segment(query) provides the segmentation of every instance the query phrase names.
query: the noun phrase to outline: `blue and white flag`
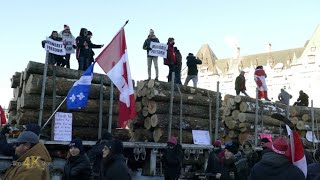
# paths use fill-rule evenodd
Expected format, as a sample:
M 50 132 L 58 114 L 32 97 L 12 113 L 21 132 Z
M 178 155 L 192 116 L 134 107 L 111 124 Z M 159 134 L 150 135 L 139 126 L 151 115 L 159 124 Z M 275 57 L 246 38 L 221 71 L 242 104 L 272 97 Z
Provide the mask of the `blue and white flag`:
M 69 91 L 67 97 L 67 108 L 70 109 L 75 109 L 82 108 L 86 107 L 88 99 L 91 83 L 93 76 L 93 68 L 95 63 L 91 64 L 93 65 L 90 65 L 78 81 L 75 82 L 73 86 Z

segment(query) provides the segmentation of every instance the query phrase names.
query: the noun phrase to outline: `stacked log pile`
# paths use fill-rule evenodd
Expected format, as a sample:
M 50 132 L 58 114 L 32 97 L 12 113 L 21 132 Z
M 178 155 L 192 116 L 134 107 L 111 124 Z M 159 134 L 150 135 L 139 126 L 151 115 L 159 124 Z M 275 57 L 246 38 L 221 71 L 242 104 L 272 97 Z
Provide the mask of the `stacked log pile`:
M 224 100 L 222 104 L 223 115 L 222 120 L 225 127 L 224 137 L 224 141 L 231 141 L 232 138 L 237 137 L 241 143 L 247 140 L 253 140 L 255 128 L 255 120 L 256 104 L 256 100 L 252 98 L 244 96 L 239 96 L 225 95 Z M 266 101 L 258 100 L 258 133 L 272 134 L 270 135 L 273 136 L 279 135 L 280 131 L 282 131 L 285 133 L 284 123 L 280 127 L 280 121 L 279 121 L 270 117 L 274 113 L 279 113 L 285 116 L 288 108 L 285 104 L 277 103 Z M 296 127 L 296 129 L 302 131 L 311 130 L 311 108 L 306 107 L 294 106 L 289 106 L 289 115 L 290 119 Z M 320 113 L 320 108 L 314 108 L 315 116 L 317 118 Z
M 40 104 L 42 86 L 43 78 L 44 64 L 30 61 L 24 72 L 13 74 L 11 81 L 11 88 L 13 88 L 14 97 L 9 105 L 9 122 L 21 125 L 32 123 L 38 123 Z M 85 140 L 96 140 L 98 135 L 100 95 L 101 82 L 102 80 L 103 110 L 103 131 L 108 129 L 110 90 L 110 81 L 106 75 L 98 74 L 94 73 L 88 101 L 87 108 L 67 111 L 65 102 L 57 112 L 71 112 L 73 119 L 73 136 L 81 138 Z M 56 79 L 53 78 L 53 67 L 49 66 L 48 71 L 48 76 L 46 82 L 43 117 L 42 124 L 50 117 L 53 111 L 53 100 L 55 99 L 55 107 L 57 107 L 63 100 L 75 82 L 80 78 L 84 71 L 80 71 L 59 67 L 55 67 Z M 119 95 L 117 90 L 115 87 L 113 97 L 114 99 L 112 117 L 113 117 L 112 128 L 112 133 L 116 138 L 124 140 L 129 140 L 129 133 L 127 129 L 117 129 L 118 115 L 118 103 Z M 51 122 L 43 133 L 50 137 L 51 131 Z M 54 88 L 53 87 L 55 80 L 55 90 L 56 96 L 54 99 L 53 96 Z
M 147 81 L 139 81 L 137 85 L 136 96 L 137 96 L 136 103 L 138 114 L 138 118 L 130 122 L 129 127 L 131 134 L 131 141 L 143 141 L 166 142 L 168 134 L 168 130 L 170 114 L 170 106 L 171 88 L 170 83 L 151 80 Z M 182 143 L 193 143 L 192 134 L 192 130 L 209 130 L 209 100 L 211 97 L 211 106 L 212 130 L 214 130 L 217 93 L 212 91 L 184 86 L 179 85 L 175 85 L 173 102 L 172 117 L 172 136 L 179 137 L 180 121 L 180 101 L 182 98 Z M 219 98 L 219 105 L 220 103 L 220 96 Z M 179 93 L 180 89 L 181 95 Z

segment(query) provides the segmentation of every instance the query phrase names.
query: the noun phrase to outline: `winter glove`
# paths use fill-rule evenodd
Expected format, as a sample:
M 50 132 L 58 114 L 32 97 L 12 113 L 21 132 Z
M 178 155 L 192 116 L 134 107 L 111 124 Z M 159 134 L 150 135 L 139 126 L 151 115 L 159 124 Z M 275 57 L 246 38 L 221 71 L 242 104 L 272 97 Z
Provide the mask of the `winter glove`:
M 71 46 L 75 49 L 78 47 L 75 45 Z
M 8 124 L 6 124 L 3 128 L 0 134 L 3 135 L 4 135 L 9 133 L 11 129 L 10 130 L 10 125 Z

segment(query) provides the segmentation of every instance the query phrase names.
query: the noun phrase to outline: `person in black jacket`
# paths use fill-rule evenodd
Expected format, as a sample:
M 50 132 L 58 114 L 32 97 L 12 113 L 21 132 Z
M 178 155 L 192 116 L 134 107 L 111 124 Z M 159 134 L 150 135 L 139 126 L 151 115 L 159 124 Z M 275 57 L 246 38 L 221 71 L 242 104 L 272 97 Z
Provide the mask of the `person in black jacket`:
M 274 142 L 270 142 L 265 144 L 266 147 L 272 151 L 270 152 L 266 152 L 262 157 L 261 161 L 254 165 L 249 176 L 248 180 L 271 180 L 269 179 L 276 180 L 304 180 L 305 178 L 303 172 L 297 167 L 292 164 L 289 159 L 290 153 L 290 149 L 288 143 L 284 137 L 278 137 Z
M 176 47 L 174 47 L 175 57 L 176 55 L 176 61 L 177 63 L 175 73 L 176 71 L 175 78 L 177 79 L 176 83 L 177 81 L 177 84 L 182 84 L 181 80 L 181 76 L 182 60 L 182 56 L 178 48 Z
M 57 55 L 50 53 L 49 52 L 48 59 L 48 64 L 51 65 L 64 66 L 65 64 L 65 60 L 63 56 Z M 51 35 L 48 37 L 51 38 L 53 40 L 58 41 L 62 41 L 62 38 L 60 38 L 57 31 L 52 31 Z M 42 43 L 42 47 L 45 48 L 46 40 L 43 40 Z
M 68 158 L 64 168 L 63 180 L 93 180 L 92 169 L 88 156 L 85 154 L 81 139 L 80 138 L 76 138 L 71 141 L 69 145 L 69 149 Z
M 181 144 L 177 144 L 177 139 L 174 137 L 172 137 L 168 139 L 167 144 L 167 148 L 165 149 L 161 160 L 164 165 L 164 172 L 165 180 L 176 180 L 179 178 L 182 165 L 183 156 Z
M 90 49 L 89 47 L 90 51 L 90 63 L 88 64 L 92 64 L 94 62 L 94 58 L 95 52 L 94 54 L 93 48 L 101 48 L 105 45 L 101 44 L 103 45 L 97 45 L 92 43 L 91 40 L 91 39 L 93 35 L 91 31 L 88 31 L 87 38 L 89 42 L 90 40 L 89 44 L 91 44 Z
M 187 86 L 190 80 L 194 81 L 193 82 L 193 85 L 196 89 L 197 85 L 198 79 L 198 71 L 197 66 L 198 64 L 202 64 L 202 62 L 201 60 L 196 58 L 192 53 L 189 53 L 186 59 L 187 59 L 188 73 L 187 77 L 185 81 L 184 86 Z
M 297 106 L 308 106 L 309 103 L 308 98 L 309 100 L 309 96 L 301 90 L 300 89 L 299 95 L 299 99 L 298 97 L 297 102 L 296 102 L 292 105 Z
M 307 180 L 319 180 L 320 178 L 320 149 L 316 149 L 314 153 L 314 158 L 316 162 L 313 163 L 308 165 L 307 170 Z
M 103 158 L 103 154 L 102 150 L 104 149 L 105 144 L 112 140 L 112 135 L 108 132 L 107 132 L 102 135 L 102 136 L 92 148 L 89 152 L 88 150 L 88 155 L 91 165 L 92 163 L 93 173 L 94 179 L 98 179 L 99 175 L 100 175 L 101 165 Z
M 147 51 L 147 56 L 148 74 L 148 79 L 152 78 L 151 77 L 151 71 L 152 61 L 154 64 L 156 75 L 155 81 L 156 80 L 157 82 L 159 74 L 158 63 L 158 57 L 156 56 L 151 56 L 150 57 L 149 52 L 152 48 L 150 46 L 151 42 L 154 42 L 159 43 L 159 39 L 155 36 L 154 31 L 153 29 L 150 29 L 149 34 L 147 38 L 144 42 L 143 47 L 143 49 Z
M 105 144 L 103 151 L 103 159 L 100 177 L 101 180 L 131 180 L 131 176 L 129 172 L 129 168 L 127 167 L 125 158 L 123 155 L 123 150 L 124 150 L 122 141 L 117 140 L 111 140 Z
M 212 152 L 211 151 L 208 158 L 207 167 L 205 171 L 206 175 L 207 175 L 207 179 L 212 179 L 212 177 L 215 177 L 217 173 L 221 173 L 220 159 L 219 156 L 222 151 L 221 146 L 221 141 L 219 140 L 215 140 L 215 142 L 213 144 L 213 148 L 214 148 Z

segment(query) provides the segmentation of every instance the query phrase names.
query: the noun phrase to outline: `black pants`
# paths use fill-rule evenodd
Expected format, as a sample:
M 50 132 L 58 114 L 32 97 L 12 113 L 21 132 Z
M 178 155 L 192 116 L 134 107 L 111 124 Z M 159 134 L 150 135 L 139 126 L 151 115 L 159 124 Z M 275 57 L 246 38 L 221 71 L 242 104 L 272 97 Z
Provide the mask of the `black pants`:
M 65 62 L 66 68 L 70 68 L 70 55 L 72 54 L 66 54 L 65 58 Z
M 175 76 L 174 81 L 175 84 L 181 84 L 180 70 L 178 66 L 176 65 L 169 65 L 169 71 L 168 78 L 168 82 L 171 82 L 172 77 L 172 73 L 175 72 Z
M 295 106 L 308 106 L 308 104 L 301 102 L 296 102 L 292 105 Z

